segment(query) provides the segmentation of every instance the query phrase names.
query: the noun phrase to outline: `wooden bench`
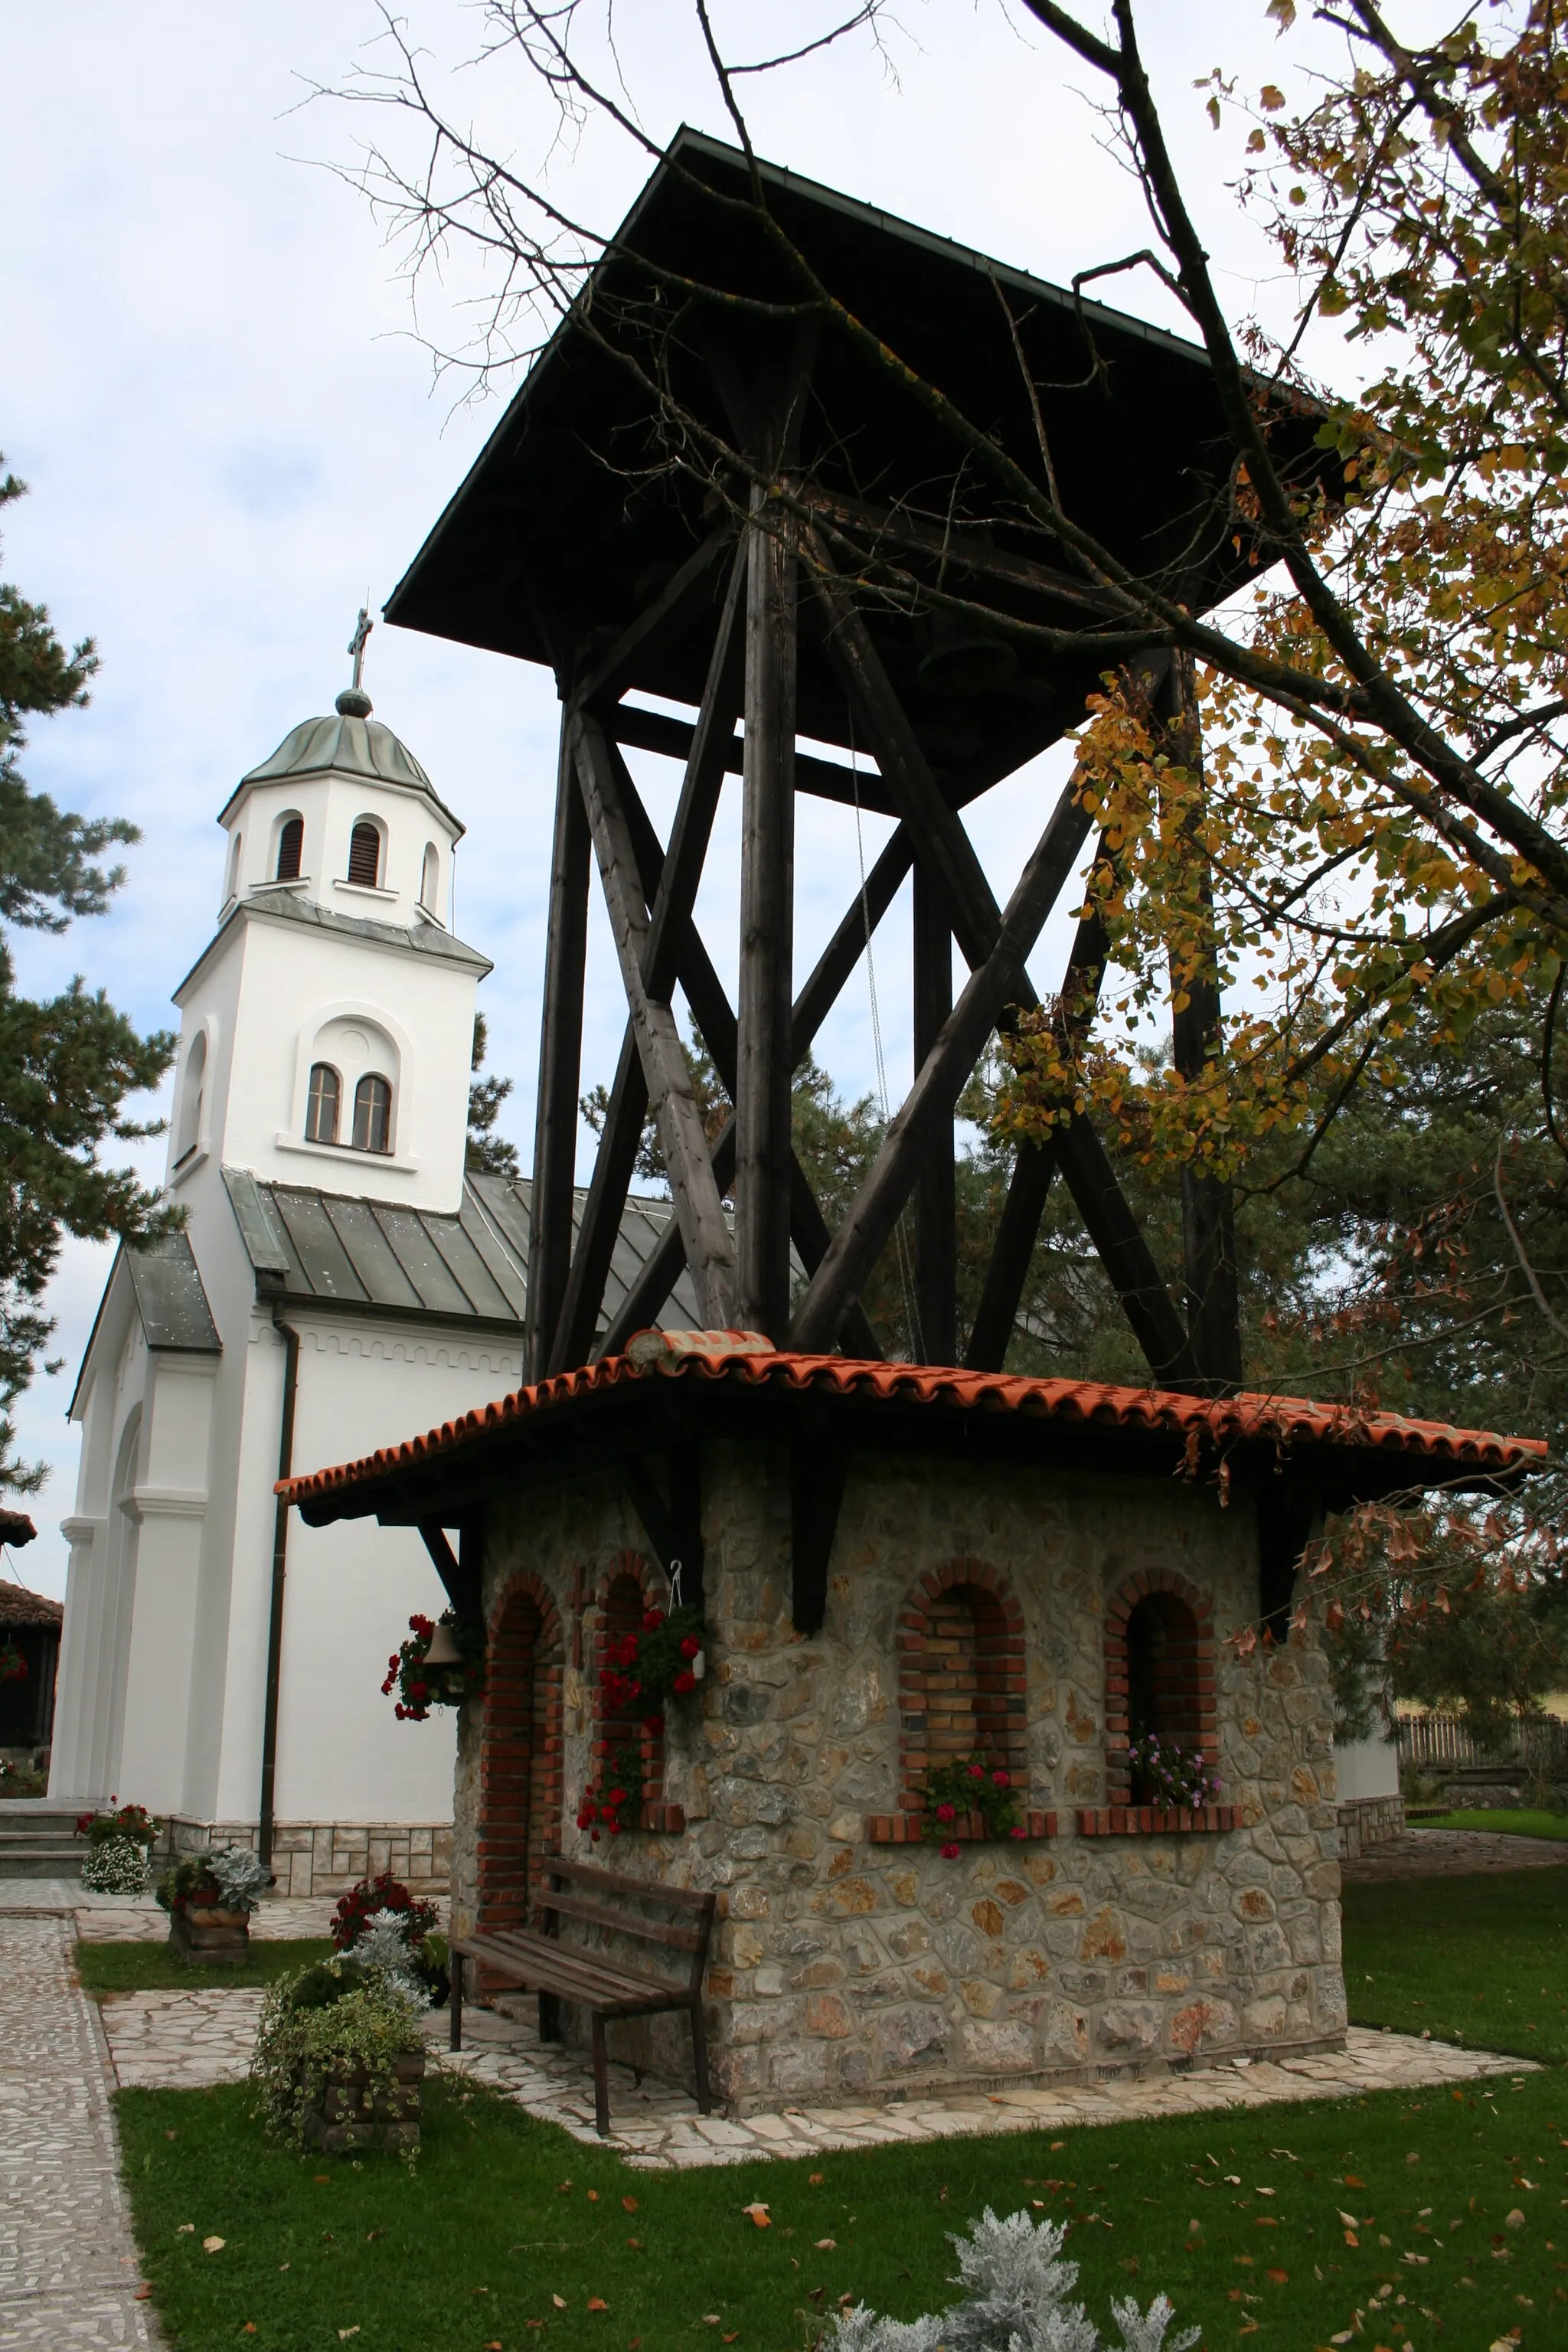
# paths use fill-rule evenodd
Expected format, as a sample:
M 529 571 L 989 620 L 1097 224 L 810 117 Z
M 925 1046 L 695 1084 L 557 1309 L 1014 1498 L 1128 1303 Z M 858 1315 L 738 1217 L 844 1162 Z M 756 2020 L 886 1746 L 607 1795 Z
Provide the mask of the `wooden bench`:
M 584 2010 L 591 2019 L 596 2125 L 601 2137 L 608 2133 L 608 2088 L 605 2026 L 608 2020 L 685 2011 L 689 2023 L 699 2112 L 710 2112 L 708 2059 L 700 1998 L 717 1897 L 573 1862 L 552 1859 L 544 1868 L 556 1890 L 538 1902 L 543 1929 L 493 1929 L 451 1942 L 450 2047 L 461 2049 L 464 1958 L 472 1958 L 499 1977 L 538 1995 L 540 2040 L 560 2040 L 559 2003 L 564 1998 Z M 674 1984 L 598 1947 L 561 1940 L 562 1920 L 575 1921 L 660 1948 L 691 1956 L 686 1984 Z M 678 1916 L 668 1925 L 639 1916 L 633 1903 L 666 1908 Z

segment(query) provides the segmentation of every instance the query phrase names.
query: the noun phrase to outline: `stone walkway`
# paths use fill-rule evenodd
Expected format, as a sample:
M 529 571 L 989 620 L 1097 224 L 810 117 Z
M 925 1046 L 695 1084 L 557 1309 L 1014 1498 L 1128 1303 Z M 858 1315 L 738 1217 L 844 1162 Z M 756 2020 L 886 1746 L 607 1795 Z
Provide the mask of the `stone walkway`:
M 99 1894 L 83 1888 L 77 1880 L 0 1878 L 0 1922 L 21 1916 L 60 1917 L 72 1921 L 78 1935 L 89 1941 L 163 1941 L 168 1937 L 169 1919 L 151 1893 L 140 1897 Z M 336 1898 L 324 1896 L 310 1899 L 266 1898 L 252 1920 L 252 1934 L 258 1938 L 324 1937 L 328 1935 Z
M 926 2100 L 914 2096 L 875 2106 L 796 2109 L 740 2119 L 696 2115 L 689 2093 L 620 2066 L 610 2067 L 611 2145 L 639 2167 L 658 2169 L 731 2163 L 883 2144 L 1112 2122 L 1419 2087 L 1531 2072 L 1528 2063 L 1406 2036 L 1351 2029 L 1346 2052 L 1279 2062 L 1235 2063 L 1142 2080 L 1115 2080 L 1079 2088 L 1039 2087 Z M 101 2003 L 104 2025 L 118 2077 L 123 2084 L 192 2087 L 240 2079 L 246 2069 L 262 1993 L 236 1988 L 212 1990 L 142 1992 L 109 1996 Z M 596 2141 L 586 2053 L 539 2042 L 531 2021 L 469 2009 L 465 2014 L 466 2050 L 455 2057 L 446 2048 L 446 2012 L 431 2012 L 426 2021 L 433 2064 L 488 2085 L 581 2140 Z
M 1401 1836 L 1366 1849 L 1358 1859 L 1342 1865 L 1344 1883 L 1354 1884 L 1438 1875 L 1460 1875 L 1568 1865 L 1568 1843 L 1510 1833 L 1417 1827 L 1406 1830 Z
M 12 1916 L 0 1919 L 0 2352 L 100 2352 L 100 2348 L 161 2345 L 149 2304 L 137 2299 L 140 2268 L 121 2181 L 107 2056 L 92 2005 L 78 1989 L 71 1968 L 72 1926 L 60 1918 Z

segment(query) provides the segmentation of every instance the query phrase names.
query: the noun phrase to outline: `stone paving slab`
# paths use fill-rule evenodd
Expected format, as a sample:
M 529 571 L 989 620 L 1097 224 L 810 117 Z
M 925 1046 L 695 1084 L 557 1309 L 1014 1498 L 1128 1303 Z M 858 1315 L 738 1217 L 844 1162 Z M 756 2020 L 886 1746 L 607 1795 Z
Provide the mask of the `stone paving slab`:
M 1410 1828 L 1400 1836 L 1364 1849 L 1361 1856 L 1342 1865 L 1343 1882 L 1352 1884 L 1439 1875 L 1461 1875 L 1568 1865 L 1568 1843 L 1505 1832 L 1462 1831 L 1436 1828 Z
M 136 2297 L 141 2270 L 121 2185 L 107 2055 L 93 2009 L 76 1983 L 70 1962 L 73 1932 L 68 1919 L 0 1916 L 0 2352 L 100 2352 L 163 2344 L 149 2305 Z
M 873 2106 L 787 2109 L 781 2115 L 699 2116 L 689 2092 L 614 2063 L 610 2069 L 611 2146 L 647 2169 L 711 2166 L 845 2148 L 1245 2108 L 1527 2074 L 1530 2063 L 1405 2035 L 1351 2029 L 1345 2051 L 1280 2061 L 1237 2062 L 1150 2078 L 1123 2077 L 1078 2088 L 1035 2087 L 927 2100 L 913 2095 Z M 259 1990 L 231 1989 L 114 1994 L 101 2002 L 104 2025 L 119 2080 L 127 2084 L 193 2088 L 244 2077 L 262 1996 Z M 446 2049 L 447 2014 L 432 2011 L 425 2021 L 432 2064 L 494 2089 L 582 2141 L 596 2141 L 587 2055 L 557 2043 L 542 2044 L 530 2019 L 470 2009 L 465 2013 L 465 2050 L 456 2056 Z

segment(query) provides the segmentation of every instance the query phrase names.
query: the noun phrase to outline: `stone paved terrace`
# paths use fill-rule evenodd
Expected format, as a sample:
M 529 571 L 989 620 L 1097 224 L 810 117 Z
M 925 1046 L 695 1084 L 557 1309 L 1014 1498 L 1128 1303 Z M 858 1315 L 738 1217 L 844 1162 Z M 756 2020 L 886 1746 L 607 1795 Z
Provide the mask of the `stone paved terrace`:
M 697 2116 L 689 2095 L 671 2084 L 611 2065 L 611 2146 L 648 2169 L 704 2166 L 868 2146 L 1233 2109 L 1527 2073 L 1528 2063 L 1406 2036 L 1351 2029 L 1346 2051 L 1272 2063 L 1230 2062 L 1212 2068 L 1069 2088 L 1034 2087 L 859 2107 L 798 2107 L 742 2118 Z M 194 1991 L 147 1991 L 107 1996 L 100 2006 L 117 2078 L 126 2086 L 199 2087 L 244 2076 L 262 1996 L 260 1990 L 234 1988 Z M 446 2048 L 446 2012 L 431 2012 L 426 2022 L 433 2063 L 489 2086 L 581 2140 L 595 2141 L 593 2092 L 585 2053 L 539 2042 L 531 2018 L 469 2009 L 465 2013 L 466 2049 L 455 2057 Z
M 1409 1828 L 1400 1836 L 1366 1848 L 1357 1859 L 1341 1865 L 1343 1882 L 1355 1884 L 1438 1875 L 1461 1875 L 1568 1865 L 1568 1842 L 1500 1832 L 1419 1828 Z
M 0 1917 L 0 2352 L 106 2352 L 111 2347 L 146 2347 L 163 2343 L 148 2304 L 139 2298 L 140 2267 L 120 2177 L 118 2143 L 110 2095 L 113 2082 L 94 2009 L 77 1986 L 71 1968 L 72 1927 L 67 1917 Z

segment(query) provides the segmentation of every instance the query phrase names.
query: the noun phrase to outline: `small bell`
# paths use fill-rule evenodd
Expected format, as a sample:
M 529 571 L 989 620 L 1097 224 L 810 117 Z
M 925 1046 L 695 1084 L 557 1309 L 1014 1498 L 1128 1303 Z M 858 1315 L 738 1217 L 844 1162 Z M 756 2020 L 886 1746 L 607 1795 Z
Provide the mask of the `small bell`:
M 444 1622 L 437 1622 L 423 1663 L 427 1667 L 457 1667 L 464 1664 L 463 1654 L 455 1637 L 454 1628 Z

